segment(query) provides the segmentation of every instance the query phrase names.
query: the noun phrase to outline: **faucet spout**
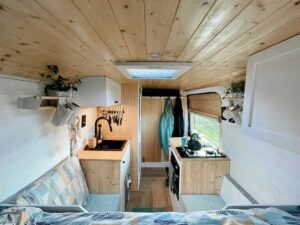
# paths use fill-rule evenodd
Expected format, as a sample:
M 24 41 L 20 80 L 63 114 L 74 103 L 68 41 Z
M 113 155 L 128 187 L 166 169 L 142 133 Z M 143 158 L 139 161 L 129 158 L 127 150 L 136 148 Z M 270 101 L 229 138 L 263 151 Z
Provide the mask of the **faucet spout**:
M 104 120 L 107 121 L 107 122 L 109 126 L 110 132 L 112 132 L 111 119 L 109 118 L 108 120 L 106 117 L 100 116 L 102 117 L 97 118 L 95 122 L 95 136 L 97 139 L 97 125 L 100 120 Z

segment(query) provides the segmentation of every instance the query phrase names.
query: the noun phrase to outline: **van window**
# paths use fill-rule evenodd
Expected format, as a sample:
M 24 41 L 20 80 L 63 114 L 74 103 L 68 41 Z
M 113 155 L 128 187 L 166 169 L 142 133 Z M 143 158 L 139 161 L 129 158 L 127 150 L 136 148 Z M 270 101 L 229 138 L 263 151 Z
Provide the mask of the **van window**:
M 197 130 L 199 134 L 203 134 L 201 136 L 213 145 L 218 148 L 220 145 L 220 124 L 217 118 L 207 116 L 196 113 L 194 113 L 190 112 L 189 123 L 190 121 L 190 131 L 195 130 Z

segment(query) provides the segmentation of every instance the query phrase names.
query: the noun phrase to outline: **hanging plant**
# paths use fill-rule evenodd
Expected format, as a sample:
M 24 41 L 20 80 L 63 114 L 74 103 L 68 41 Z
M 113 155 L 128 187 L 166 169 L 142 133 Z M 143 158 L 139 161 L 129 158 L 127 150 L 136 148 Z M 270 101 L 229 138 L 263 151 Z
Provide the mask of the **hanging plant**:
M 239 96 L 239 95 L 243 96 L 244 95 L 245 85 L 245 81 L 241 81 L 239 82 L 235 82 L 231 83 L 230 87 L 226 90 L 225 95 L 225 97 L 231 96 L 231 97 L 235 96 Z
M 45 86 L 45 92 L 49 95 L 62 96 L 67 97 L 71 96 L 73 91 L 77 91 L 78 90 L 78 86 L 81 84 L 81 80 L 72 81 L 69 79 L 62 76 L 59 72 L 59 68 L 55 65 L 47 65 L 49 72 L 48 74 L 40 74 L 40 76 L 46 81 L 50 83 Z

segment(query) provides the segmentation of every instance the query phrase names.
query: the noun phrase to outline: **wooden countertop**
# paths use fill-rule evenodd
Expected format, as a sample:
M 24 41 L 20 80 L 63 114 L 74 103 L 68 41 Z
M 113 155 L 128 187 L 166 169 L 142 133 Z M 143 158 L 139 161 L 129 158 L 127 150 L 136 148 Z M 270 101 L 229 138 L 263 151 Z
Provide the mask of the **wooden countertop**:
M 181 143 L 181 137 L 177 137 L 179 138 L 171 138 L 169 139 L 169 143 L 171 146 L 171 150 L 178 161 L 191 161 L 208 160 L 214 160 L 212 161 L 219 160 L 223 160 L 228 161 L 229 159 L 228 157 L 220 158 L 205 158 L 207 157 L 199 158 L 182 158 L 178 152 L 176 148 L 182 146 Z
M 83 149 L 79 151 L 78 156 L 79 160 L 112 160 L 121 161 L 123 158 L 126 151 L 129 150 L 130 141 L 129 140 L 125 140 L 126 142 L 123 147 L 122 151 L 91 151 L 85 150 Z

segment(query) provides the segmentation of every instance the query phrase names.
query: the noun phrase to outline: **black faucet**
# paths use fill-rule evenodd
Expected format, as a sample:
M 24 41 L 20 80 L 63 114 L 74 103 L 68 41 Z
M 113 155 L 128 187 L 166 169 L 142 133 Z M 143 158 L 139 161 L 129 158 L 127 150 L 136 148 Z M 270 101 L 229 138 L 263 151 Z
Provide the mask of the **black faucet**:
M 100 120 L 104 120 L 107 121 L 107 122 L 109 126 L 110 132 L 112 132 L 111 119 L 110 117 L 108 118 L 102 116 L 98 118 L 97 119 L 95 122 L 95 138 L 97 139 L 96 142 L 96 147 L 98 150 L 100 143 L 101 145 L 101 142 L 99 143 L 98 144 L 99 140 L 101 140 L 101 125 L 99 125 L 99 134 L 97 134 L 97 125 Z

